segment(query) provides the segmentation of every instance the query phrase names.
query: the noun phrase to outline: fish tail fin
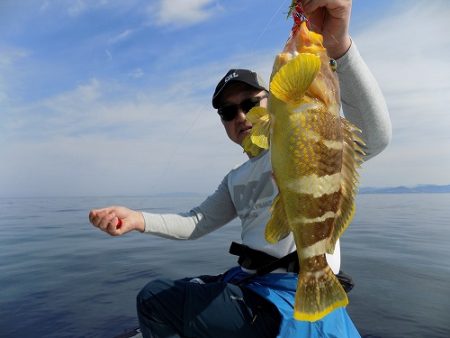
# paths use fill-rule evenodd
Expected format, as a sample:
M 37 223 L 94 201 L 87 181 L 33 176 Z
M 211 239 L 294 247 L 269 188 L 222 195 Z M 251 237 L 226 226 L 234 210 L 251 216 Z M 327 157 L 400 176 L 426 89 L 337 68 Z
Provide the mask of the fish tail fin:
M 270 85 L 270 92 L 278 99 L 284 102 L 296 105 L 300 104 L 305 93 L 310 86 L 320 69 L 321 63 L 320 58 L 314 54 L 306 53 L 302 53 L 297 56 L 281 67 L 278 72 L 274 75 Z
M 295 301 L 294 318 L 298 320 L 314 322 L 322 318 L 337 308 L 346 306 L 349 302 L 345 291 L 331 269 L 326 265 L 322 270 L 314 271 L 304 271 L 300 270 Z M 302 261 L 299 266 L 303 266 Z
M 266 225 L 265 232 L 265 237 L 268 242 L 273 244 L 288 236 L 290 232 L 290 229 L 287 221 L 287 217 L 285 211 L 284 206 L 280 199 L 280 195 L 277 195 L 274 200 L 272 205 L 271 212 L 271 217 L 269 221 Z

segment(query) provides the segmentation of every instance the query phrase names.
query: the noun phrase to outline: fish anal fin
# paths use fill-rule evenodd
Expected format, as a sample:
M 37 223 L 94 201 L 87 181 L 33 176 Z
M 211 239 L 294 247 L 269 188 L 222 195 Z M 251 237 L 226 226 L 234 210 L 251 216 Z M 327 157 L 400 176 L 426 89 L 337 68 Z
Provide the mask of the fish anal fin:
M 279 195 L 274 198 L 271 210 L 271 217 L 266 225 L 265 232 L 265 237 L 268 243 L 274 244 L 288 236 L 291 230 L 290 230 L 285 211 L 284 206 L 281 200 L 280 195 Z
M 277 73 L 274 76 L 270 84 L 270 92 L 278 99 L 284 102 L 296 105 L 300 104 L 305 93 L 310 86 L 320 69 L 321 63 L 320 58 L 314 54 L 306 53 L 302 53 L 297 56 L 281 67 Z

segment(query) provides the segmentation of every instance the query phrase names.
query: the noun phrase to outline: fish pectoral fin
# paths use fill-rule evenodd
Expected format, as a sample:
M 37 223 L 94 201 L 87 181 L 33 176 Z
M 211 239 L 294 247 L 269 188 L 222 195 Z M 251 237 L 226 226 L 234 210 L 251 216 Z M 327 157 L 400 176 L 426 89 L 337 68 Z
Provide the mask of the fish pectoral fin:
M 305 93 L 310 86 L 319 71 L 321 66 L 321 62 L 319 57 L 310 53 L 301 53 L 279 69 L 279 70 L 274 76 L 270 84 L 270 92 L 279 100 L 295 105 L 300 104 Z
M 252 124 L 267 123 L 269 120 L 269 113 L 267 109 L 263 107 L 254 107 L 250 109 L 250 110 L 246 115 L 246 119 L 250 121 Z
M 274 200 L 272 205 L 271 212 L 271 217 L 267 224 L 265 230 L 265 238 L 269 243 L 274 244 L 288 236 L 291 230 L 290 230 L 285 211 L 284 206 L 280 198 L 280 195 L 277 195 Z
M 252 143 L 256 145 L 260 148 L 265 149 L 269 149 L 269 138 L 265 135 L 252 135 L 251 138 Z
M 364 145 L 363 140 L 356 134 L 361 131 L 344 118 L 341 118 L 341 122 L 343 126 L 344 137 L 341 176 L 341 187 L 342 197 L 338 215 L 335 220 L 332 232 L 326 249 L 329 254 L 334 252 L 335 245 L 338 239 L 349 225 L 355 213 L 355 200 L 357 192 L 357 188 L 359 177 L 358 170 L 362 162 L 362 157 L 364 153 L 361 149 L 361 145 Z
M 298 320 L 314 322 L 322 318 L 337 308 L 346 306 L 349 302 L 345 291 L 330 268 L 327 266 L 322 270 L 311 272 L 300 270 L 295 299 L 294 312 L 294 318 Z M 301 261 L 299 266 L 303 266 Z
M 264 149 L 259 147 L 255 144 L 253 142 L 251 138 L 251 135 L 247 135 L 244 139 L 242 143 L 242 147 L 243 147 L 245 153 L 246 153 L 251 157 L 255 157 L 259 155 Z
M 270 123 L 270 116 L 266 108 L 260 107 L 254 107 L 247 113 L 246 118 L 252 123 L 252 127 L 250 135 L 251 142 L 260 148 L 265 149 L 269 149 Z
M 266 108 L 260 107 L 254 107 L 247 113 L 246 117 L 252 124 L 252 128 L 249 135 L 244 138 L 242 145 L 245 151 L 249 156 L 254 157 L 261 153 L 264 149 L 265 150 L 269 148 L 270 124 L 270 116 Z

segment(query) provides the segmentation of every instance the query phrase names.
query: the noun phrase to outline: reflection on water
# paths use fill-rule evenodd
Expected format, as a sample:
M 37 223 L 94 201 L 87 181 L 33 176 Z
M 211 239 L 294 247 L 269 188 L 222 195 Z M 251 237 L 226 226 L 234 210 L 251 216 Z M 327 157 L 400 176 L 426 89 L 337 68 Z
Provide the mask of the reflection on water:
M 114 198 L 68 198 L 0 199 L 0 281 L 2 288 L 0 303 L 0 337 L 32 337 L 112 337 L 137 324 L 135 316 L 135 295 L 149 280 L 163 275 L 174 278 L 205 273 L 219 273 L 235 263 L 235 257 L 227 254 L 230 241 L 240 241 L 239 225 L 236 221 L 214 233 L 193 242 L 173 241 L 136 233 L 117 238 L 107 236 L 88 224 L 87 217 L 89 209 L 111 204 L 123 204 L 133 208 L 155 212 L 172 212 L 185 211 L 201 202 L 201 198 L 118 197 Z M 354 278 L 356 286 L 350 294 L 349 312 L 361 333 L 374 337 L 450 337 L 448 318 L 450 311 L 450 225 L 450 194 L 412 194 L 408 195 L 361 195 L 358 200 L 358 210 L 354 221 L 342 238 L 342 269 Z

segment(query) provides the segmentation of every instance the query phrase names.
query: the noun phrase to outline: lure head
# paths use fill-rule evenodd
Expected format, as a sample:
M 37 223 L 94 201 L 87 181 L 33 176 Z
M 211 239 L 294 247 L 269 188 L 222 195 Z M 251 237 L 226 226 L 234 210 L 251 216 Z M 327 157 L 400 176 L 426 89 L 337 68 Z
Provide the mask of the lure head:
M 313 98 L 322 102 L 331 110 L 337 114 L 339 109 L 339 93 L 338 80 L 335 72 L 336 68 L 336 62 L 328 57 L 327 52 L 323 44 L 323 39 L 322 35 L 310 30 L 308 26 L 308 20 L 302 18 L 298 5 L 293 12 L 294 24 L 291 34 L 282 52 L 277 55 L 274 64 L 271 79 L 271 92 L 272 90 L 272 81 L 275 77 L 282 69 L 286 65 L 298 58 L 301 55 L 310 55 L 314 56 L 319 60 L 320 66 L 318 71 L 314 73 L 314 81 L 309 81 L 310 85 L 303 92 L 299 92 L 295 95 L 289 94 L 291 98 L 295 96 L 302 96 L 302 100 L 310 100 L 307 98 Z M 308 64 L 297 63 L 303 67 Z M 295 71 L 300 74 L 301 69 Z M 309 72 L 304 73 L 309 75 Z
M 295 30 L 297 26 L 298 27 L 301 22 L 308 21 L 308 20 L 304 11 L 300 0 L 292 0 L 291 4 L 289 7 L 289 9 L 287 17 L 292 16 L 294 20 L 294 25 L 293 30 Z
M 300 5 L 296 5 L 295 9 L 291 12 L 294 19 L 294 25 L 290 36 L 282 52 L 278 54 L 275 60 L 272 72 L 272 76 L 277 73 L 280 68 L 299 54 L 304 53 L 310 53 L 319 56 L 323 59 L 327 58 L 326 50 L 323 45 L 323 36 L 308 29 L 308 21 Z

